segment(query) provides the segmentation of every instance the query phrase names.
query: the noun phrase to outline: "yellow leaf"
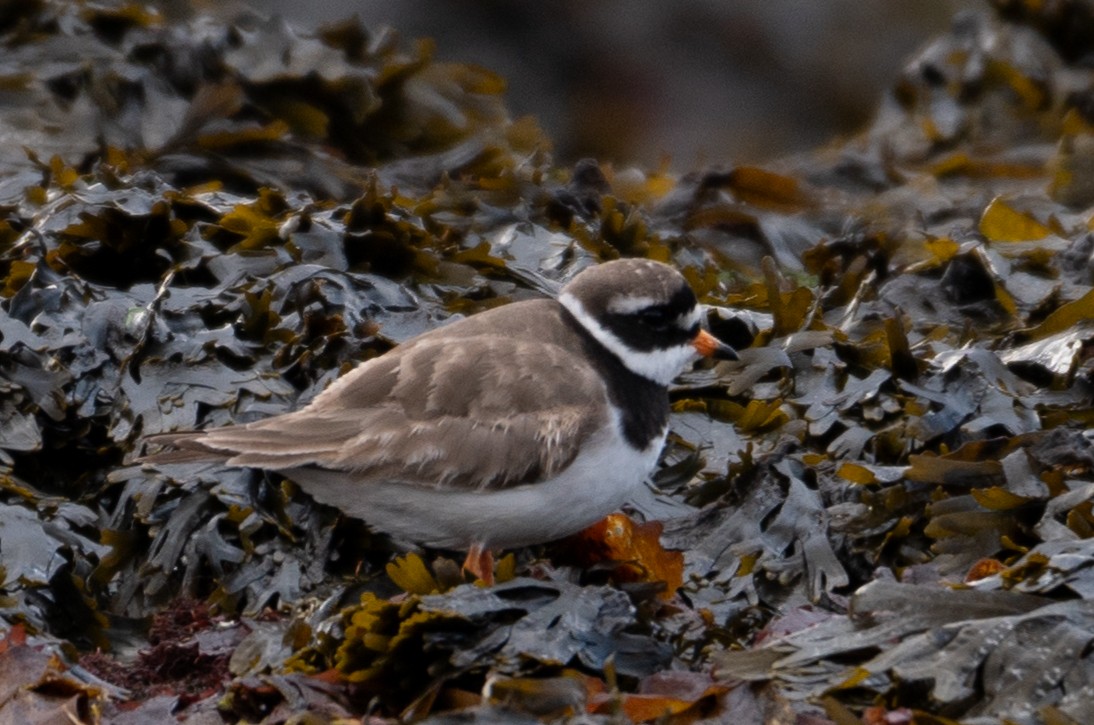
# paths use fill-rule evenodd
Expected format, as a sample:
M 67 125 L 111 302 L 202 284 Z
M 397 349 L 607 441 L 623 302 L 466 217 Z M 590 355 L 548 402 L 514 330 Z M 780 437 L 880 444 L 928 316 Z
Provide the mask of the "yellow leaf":
M 9 298 L 15 295 L 31 278 L 36 268 L 34 263 L 16 259 L 12 261 L 10 265 L 8 274 L 4 281 L 4 286 L 0 294 L 3 298 Z
M 754 432 L 772 425 L 777 425 L 786 420 L 786 414 L 781 410 L 782 399 L 771 401 L 751 400 L 736 423 L 742 432 Z
M 1078 299 L 1060 306 L 1038 325 L 1028 331 L 1031 339 L 1038 340 L 1070 330 L 1078 323 L 1094 319 L 1094 290 L 1091 290 Z
M 509 553 L 502 558 L 496 563 L 495 572 L 495 581 L 500 584 L 510 581 L 516 577 L 516 559 L 514 553 Z
M 387 564 L 386 570 L 390 579 L 403 590 L 413 594 L 425 595 L 439 592 L 441 588 L 437 581 L 429 571 L 421 557 L 414 553 L 410 553 L 404 557 L 397 557 L 391 562 Z
M 1002 475 L 1002 466 L 998 461 L 990 460 L 970 461 L 926 455 L 910 455 L 909 467 L 904 477 L 909 481 L 947 485 L 968 485 L 983 482 Z
M 1030 499 L 1013 493 L 1001 487 L 992 487 L 981 489 L 971 489 L 971 495 L 982 507 L 992 510 L 1009 510 L 1017 508 L 1029 503 Z
M 885 549 L 891 545 L 897 545 L 911 533 L 913 521 L 911 516 L 902 516 L 897 523 L 885 536 L 882 544 L 878 549 L 879 551 Z
M 288 123 L 295 133 L 318 139 L 326 138 L 329 130 L 330 118 L 321 108 L 296 98 L 283 98 L 270 103 L 270 110 L 278 117 Z
M 289 131 L 289 125 L 279 119 L 263 126 L 250 126 L 228 130 L 214 130 L 200 135 L 198 139 L 198 146 L 202 149 L 212 151 L 253 143 L 276 141 L 287 135 Z
M 852 670 L 850 675 L 846 676 L 844 680 L 835 685 L 835 689 L 849 689 L 857 687 L 863 682 L 873 676 L 874 673 L 867 669 L 861 667 L 857 667 Z
M 1035 163 L 1006 160 L 988 157 L 970 157 L 966 152 L 957 152 L 941 159 L 928 167 L 931 173 L 938 178 L 958 175 L 976 178 L 1037 178 L 1044 174 L 1043 164 L 1039 162 Z
M 45 204 L 48 198 L 46 189 L 42 186 L 30 186 L 25 189 L 25 197 L 28 203 L 35 205 L 41 205 Z
M 813 293 L 807 288 L 799 286 L 787 294 L 781 291 L 783 279 L 771 257 L 764 257 L 761 264 L 767 296 L 773 319 L 773 334 L 777 336 L 786 335 L 803 328 L 808 313 L 814 304 Z
M 859 485 L 868 485 L 878 482 L 875 474 L 867 468 L 861 465 L 849 462 L 844 462 L 837 471 L 837 475 L 847 481 Z
M 1044 83 L 1037 80 L 1026 74 L 1017 66 L 1008 62 L 996 60 L 989 60 L 987 67 L 987 72 L 989 76 L 1003 80 L 1017 94 L 1026 110 L 1035 111 L 1045 108 L 1048 102 L 1048 93 Z
M 933 256 L 936 263 L 940 265 L 946 263 L 956 255 L 960 248 L 959 243 L 952 239 L 946 238 L 928 239 L 925 244 L 926 248 Z
M 1043 239 L 1051 234 L 1051 230 L 1028 214 L 1016 210 L 1000 197 L 996 197 L 989 204 L 983 213 L 979 225 L 980 232 L 991 242 L 1017 242 Z
M 942 157 L 940 160 L 933 163 L 928 167 L 930 172 L 937 177 L 942 177 L 962 173 L 966 173 L 972 164 L 971 160 L 967 153 L 963 152 L 959 152 Z
M 677 413 L 697 412 L 698 413 L 708 413 L 708 408 L 705 400 L 688 398 L 673 402 L 671 408 L 672 412 Z
M 1000 305 L 1008 314 L 1013 315 L 1017 314 L 1018 309 L 1015 300 L 1008 290 L 1001 283 L 995 283 L 994 285 L 996 300 Z
M 750 554 L 745 554 L 741 556 L 738 569 L 735 575 L 739 577 L 751 574 L 754 570 L 759 558 L 759 553 L 752 553 Z
M 57 185 L 63 188 L 69 188 L 78 180 L 79 176 L 78 172 L 71 167 L 67 166 L 61 158 L 55 155 L 50 160 L 50 166 L 53 182 Z
M 1082 134 L 1094 134 L 1094 125 L 1087 122 L 1082 113 L 1076 108 L 1070 108 L 1064 115 L 1061 127 L 1063 135 L 1072 136 Z

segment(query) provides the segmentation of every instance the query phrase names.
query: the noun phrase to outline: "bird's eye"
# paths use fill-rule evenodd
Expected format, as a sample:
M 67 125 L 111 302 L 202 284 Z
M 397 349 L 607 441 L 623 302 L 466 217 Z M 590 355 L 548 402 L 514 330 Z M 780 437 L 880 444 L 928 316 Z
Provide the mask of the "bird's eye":
M 662 328 L 668 326 L 673 319 L 673 317 L 667 309 L 663 307 L 649 307 L 638 312 L 639 319 L 645 324 L 651 327 L 658 328 Z

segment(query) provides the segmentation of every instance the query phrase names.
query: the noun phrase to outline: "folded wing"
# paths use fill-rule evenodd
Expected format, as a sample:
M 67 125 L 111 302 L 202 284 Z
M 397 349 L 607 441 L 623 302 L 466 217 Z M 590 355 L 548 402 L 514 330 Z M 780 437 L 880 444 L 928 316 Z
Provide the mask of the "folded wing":
M 311 467 L 351 473 L 347 478 L 365 485 L 371 480 L 394 481 L 445 489 L 494 489 L 538 481 L 558 473 L 573 461 L 582 442 L 603 424 L 605 389 L 595 372 L 578 357 L 551 343 L 507 338 L 478 336 L 467 339 L 422 339 L 395 352 L 365 364 L 340 379 L 310 405 L 298 411 L 241 426 L 152 436 L 150 441 L 179 449 L 150 456 L 152 463 L 215 458 L 232 465 L 284 471 Z

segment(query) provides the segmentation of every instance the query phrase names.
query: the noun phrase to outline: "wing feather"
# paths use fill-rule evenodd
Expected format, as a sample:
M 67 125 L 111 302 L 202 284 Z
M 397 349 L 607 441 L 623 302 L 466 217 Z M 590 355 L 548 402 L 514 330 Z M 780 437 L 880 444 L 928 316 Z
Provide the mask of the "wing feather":
M 347 472 L 349 479 L 365 484 L 371 480 L 396 481 L 439 488 L 488 489 L 507 487 L 549 478 L 573 462 L 582 442 L 607 421 L 605 386 L 592 368 L 566 349 L 548 342 L 479 336 L 467 338 L 425 338 L 361 366 L 339 380 L 305 409 L 245 425 L 149 437 L 154 442 L 182 449 L 149 457 L 154 462 L 165 462 L 165 455 L 220 458 L 233 465 L 279 470 L 310 467 Z

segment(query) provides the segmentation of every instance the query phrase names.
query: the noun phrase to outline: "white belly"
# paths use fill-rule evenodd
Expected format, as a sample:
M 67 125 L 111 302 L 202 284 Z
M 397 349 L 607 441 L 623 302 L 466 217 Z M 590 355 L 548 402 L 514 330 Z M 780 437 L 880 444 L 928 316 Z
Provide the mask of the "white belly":
M 503 490 L 487 491 L 446 490 L 388 482 L 372 481 L 350 482 L 345 473 L 316 470 L 284 471 L 286 476 L 301 483 L 319 502 L 337 502 L 347 515 L 362 519 L 371 526 L 400 540 L 436 548 L 465 550 L 477 542 L 498 550 L 541 543 L 574 534 L 621 507 L 633 494 L 655 467 L 667 430 L 641 452 L 627 445 L 614 425 L 597 438 L 590 439 L 572 464 L 553 479 Z M 352 506 L 346 507 L 346 486 L 357 486 Z

